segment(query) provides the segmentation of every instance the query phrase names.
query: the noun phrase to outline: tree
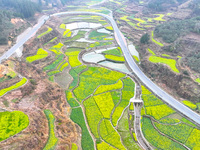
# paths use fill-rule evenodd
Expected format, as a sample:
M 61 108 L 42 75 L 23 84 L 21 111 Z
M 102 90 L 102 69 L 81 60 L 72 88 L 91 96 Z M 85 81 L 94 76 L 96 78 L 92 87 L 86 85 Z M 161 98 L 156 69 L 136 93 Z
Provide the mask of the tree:
M 148 43 L 150 39 L 150 37 L 148 33 L 146 33 L 141 37 L 140 42 L 140 43 L 147 44 L 148 44 Z

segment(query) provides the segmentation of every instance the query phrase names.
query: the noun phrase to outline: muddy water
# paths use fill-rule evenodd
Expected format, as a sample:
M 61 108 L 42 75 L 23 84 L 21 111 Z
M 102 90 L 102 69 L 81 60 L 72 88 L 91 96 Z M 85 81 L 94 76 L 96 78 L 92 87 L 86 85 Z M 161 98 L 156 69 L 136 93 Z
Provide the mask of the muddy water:
M 95 23 L 81 22 L 74 22 L 76 23 L 72 23 L 66 24 L 66 29 L 74 30 L 75 29 L 79 29 L 84 28 L 82 29 L 93 28 L 97 28 L 103 26 L 99 23 Z
M 83 55 L 82 59 L 87 62 L 95 63 L 99 63 L 97 62 L 101 61 L 105 60 L 105 58 L 102 54 L 98 54 L 94 52 L 93 52 Z
M 104 62 L 100 62 L 99 64 L 104 66 L 107 67 L 111 68 L 112 69 L 126 73 L 130 73 L 130 72 L 127 68 L 125 64 L 111 62 L 109 61 L 102 61 Z
M 140 58 L 139 55 L 139 54 L 136 49 L 134 45 L 132 44 L 127 46 L 129 47 L 128 48 L 131 54 L 131 55 L 138 56 L 136 57 Z

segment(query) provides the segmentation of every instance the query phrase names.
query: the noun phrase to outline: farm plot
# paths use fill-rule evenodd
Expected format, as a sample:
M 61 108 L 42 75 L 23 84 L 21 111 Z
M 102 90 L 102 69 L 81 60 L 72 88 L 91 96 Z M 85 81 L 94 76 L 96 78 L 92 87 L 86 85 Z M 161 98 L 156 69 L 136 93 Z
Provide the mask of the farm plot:
M 130 99 L 134 96 L 134 92 L 135 84 L 130 78 L 127 78 L 123 80 L 124 88 L 123 86 L 122 92 L 122 96 L 121 101 L 117 107 L 115 109 L 113 114 L 112 115 L 112 122 L 113 126 L 116 126 L 117 125 L 117 121 L 118 121 L 122 113 L 125 108 L 126 107 L 128 106 Z
M 61 54 L 63 52 L 60 51 L 63 46 L 63 44 L 61 43 L 57 43 L 59 44 L 55 45 L 49 49 L 51 51 L 55 53 L 56 55 L 56 56 Z
M 188 138 L 190 135 L 193 129 L 193 127 L 191 127 L 185 124 L 181 123 L 182 124 L 172 125 L 165 125 L 154 122 L 156 123 L 154 123 L 155 125 L 158 129 L 159 130 L 163 133 L 182 143 L 185 143 Z
M 133 150 L 131 149 L 137 150 L 141 150 L 141 149 L 136 142 L 135 142 L 130 133 L 128 119 L 128 109 L 126 109 L 123 114 L 120 120 L 119 121 L 118 125 L 117 130 L 118 131 L 120 135 L 124 145 L 128 150 Z
M 188 140 L 192 142 L 194 148 L 200 146 L 198 145 L 199 141 L 197 143 L 196 139 L 193 139 L 192 134 L 194 130 L 198 132 L 195 125 L 186 119 L 181 117 L 178 117 L 175 113 L 175 111 L 165 104 L 159 99 L 154 96 L 150 91 L 143 86 L 142 87 L 142 98 L 144 102 L 144 106 L 146 114 L 144 114 L 143 115 L 143 119 L 142 130 L 146 139 L 154 146 L 157 148 L 166 149 L 170 146 L 171 147 L 175 147 L 172 149 L 186 149 L 178 143 L 179 142 L 185 144 L 185 145 L 191 147 L 190 143 L 187 143 Z M 151 118 L 146 118 L 146 115 L 148 115 L 152 117 L 158 121 L 151 121 Z M 176 142 L 173 141 L 167 137 L 168 136 L 175 140 Z M 159 133 L 160 132 L 167 136 L 164 136 Z M 195 106 L 197 106 L 193 104 L 189 103 L 190 105 Z
M 43 150 L 55 149 L 56 145 L 58 141 L 57 137 L 55 136 L 54 125 L 55 118 L 51 111 L 49 110 L 44 110 L 44 112 L 48 120 L 49 128 L 49 137 L 47 142 L 46 145 Z
M 154 146 L 159 149 L 172 149 L 181 150 L 185 150 L 185 148 L 183 146 L 160 134 L 153 126 L 150 119 L 145 117 L 143 117 L 142 122 L 142 130 L 144 135 L 147 140 L 148 141 Z
M 120 56 L 116 56 L 107 54 L 106 53 L 105 58 L 111 61 L 121 62 L 125 62 L 125 58 L 122 56 L 118 57 Z
M 96 40 L 102 40 L 106 37 L 107 37 L 111 36 L 109 34 L 97 32 L 95 29 L 94 31 L 92 31 L 89 35 L 89 39 Z
M 179 73 L 179 71 L 176 66 L 176 61 L 174 59 L 170 59 L 154 56 L 150 56 L 149 59 L 150 62 L 156 63 L 160 63 L 168 65 L 171 69 L 173 71 L 177 73 Z
M 9 92 L 18 88 L 24 85 L 27 81 L 27 79 L 26 78 L 22 78 L 22 80 L 17 83 L 16 84 L 11 86 L 7 88 L 1 89 L 0 92 L 0 96 L 2 96 L 8 92 Z
M 39 49 L 38 50 L 36 55 L 27 57 L 26 60 L 30 63 L 34 62 L 34 61 L 42 59 L 47 57 L 48 56 L 48 52 L 47 52 L 41 48 Z
M 78 100 L 81 101 L 87 97 L 91 94 L 93 93 L 93 92 L 98 86 L 99 85 L 114 84 L 116 81 L 117 80 L 125 76 L 124 74 L 115 71 L 111 71 L 107 69 L 103 68 L 93 67 L 89 67 L 88 70 L 80 75 L 80 82 L 78 87 L 73 90 L 74 93 Z
M 103 54 L 107 54 L 111 55 L 120 56 L 118 57 L 122 56 L 122 52 L 119 46 L 118 48 L 116 48 L 109 50 L 103 51 Z
M 73 108 L 70 116 L 71 120 L 78 124 L 81 127 L 82 131 L 81 146 L 83 150 L 94 150 L 94 143 L 90 135 L 86 125 L 85 122 L 82 109 L 80 108 L 82 107 L 76 107 L 78 108 Z
M 4 112 L 0 112 L 0 142 L 20 132 L 26 128 L 29 124 L 29 119 L 27 115 L 20 111 L 14 111 L 10 112 L 6 111 Z
M 79 61 L 78 56 L 80 52 L 81 51 L 75 51 L 71 52 L 65 52 L 65 55 L 69 57 L 69 63 L 71 66 L 72 67 L 76 67 L 81 65 L 82 63 Z

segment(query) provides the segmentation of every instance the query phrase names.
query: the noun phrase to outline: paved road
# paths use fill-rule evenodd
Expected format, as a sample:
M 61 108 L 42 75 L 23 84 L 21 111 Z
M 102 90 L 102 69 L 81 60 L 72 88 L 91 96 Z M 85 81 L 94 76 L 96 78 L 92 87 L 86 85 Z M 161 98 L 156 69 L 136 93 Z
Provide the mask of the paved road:
M 128 64 L 134 73 L 140 80 L 143 83 L 153 92 L 158 96 L 166 103 L 183 115 L 187 117 L 196 124 L 200 126 L 200 115 L 193 111 L 189 108 L 178 101 L 170 95 L 164 91 L 154 83 L 142 72 L 133 59 L 126 45 L 123 40 L 124 39 L 123 35 L 118 28 L 116 23 L 113 18 L 104 14 L 99 13 L 83 12 L 66 12 L 62 13 L 55 14 L 52 16 L 56 16 L 66 14 L 90 14 L 102 16 L 108 20 L 109 20 L 112 25 L 115 32 L 116 37 L 118 40 L 118 44 L 119 44 L 121 48 L 125 58 Z
M 29 34 L 28 34 L 17 43 L 5 53 L 0 57 L 0 64 L 1 62 L 1 61 L 8 58 L 15 53 L 17 49 L 19 49 L 22 45 L 23 47 L 23 44 L 29 40 L 29 39 L 35 35 L 38 30 L 45 22 L 45 21 L 49 19 L 49 16 L 43 16 L 38 20 L 38 24 L 35 25 L 29 32 Z
M 137 139 L 140 145 L 146 150 L 150 150 L 152 149 L 148 143 L 145 139 L 142 133 L 141 128 L 141 112 L 140 107 L 142 106 L 137 106 L 139 105 L 134 103 L 134 129 L 136 136 Z
M 98 15 L 103 17 L 110 21 L 111 25 L 112 24 L 116 37 L 118 40 L 118 44 L 119 44 L 121 48 L 125 58 L 128 64 L 134 73 L 140 80 L 143 83 L 153 92 L 158 96 L 166 103 L 176 110 L 180 113 L 187 117 L 196 124 L 200 126 L 200 115 L 199 115 L 178 101 L 170 95 L 164 91 L 155 84 L 142 72 L 133 59 L 126 45 L 123 40 L 124 38 L 123 34 L 122 34 L 118 28 L 116 23 L 113 18 L 104 14 L 99 13 L 87 12 L 64 12 L 60 13 L 57 13 L 50 16 L 70 15 L 76 15 L 80 14 L 84 15 Z M 27 36 L 18 43 L 12 47 L 9 51 L 0 58 L 0 63 L 1 61 L 1 60 L 6 58 L 6 59 L 10 56 L 30 38 L 33 36 L 34 36 L 35 32 L 40 28 L 49 17 L 48 16 L 44 16 L 44 17 L 31 31 Z

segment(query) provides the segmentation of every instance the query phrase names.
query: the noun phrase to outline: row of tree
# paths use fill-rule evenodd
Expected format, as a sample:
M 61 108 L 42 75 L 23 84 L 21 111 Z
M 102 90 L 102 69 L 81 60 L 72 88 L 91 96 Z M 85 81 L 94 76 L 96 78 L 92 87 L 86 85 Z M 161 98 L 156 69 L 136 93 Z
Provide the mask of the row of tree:
M 0 8 L 6 8 L 14 10 L 15 13 L 19 16 L 23 18 L 28 18 L 34 16 L 35 13 L 41 11 L 41 6 L 39 4 L 32 2 L 29 0 L 0 0 Z

